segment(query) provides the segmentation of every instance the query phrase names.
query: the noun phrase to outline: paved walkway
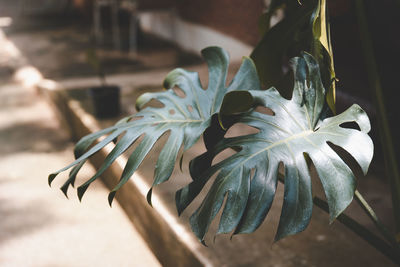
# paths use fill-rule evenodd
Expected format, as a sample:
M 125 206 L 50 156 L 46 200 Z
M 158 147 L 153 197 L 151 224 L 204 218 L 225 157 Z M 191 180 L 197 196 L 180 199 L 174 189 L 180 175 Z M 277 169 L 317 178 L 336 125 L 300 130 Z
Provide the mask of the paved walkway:
M 0 28 L 0 53 L 2 60 L 0 66 L 0 260 L 0 266 L 151 266 L 160 265 L 116 202 L 111 209 L 107 202 L 107 189 L 99 182 L 86 195 L 81 205 L 71 190 L 70 200 L 66 199 L 58 189 L 63 179 L 56 180 L 52 189 L 47 186 L 47 174 L 73 160 L 73 146 L 66 135 L 59 127 L 51 109 L 32 89 L 28 89 L 12 81 L 11 76 L 14 69 L 26 63 L 17 54 L 3 51 L 10 46 Z M 87 166 L 82 173 L 82 179 L 88 179 L 94 172 L 93 168 Z

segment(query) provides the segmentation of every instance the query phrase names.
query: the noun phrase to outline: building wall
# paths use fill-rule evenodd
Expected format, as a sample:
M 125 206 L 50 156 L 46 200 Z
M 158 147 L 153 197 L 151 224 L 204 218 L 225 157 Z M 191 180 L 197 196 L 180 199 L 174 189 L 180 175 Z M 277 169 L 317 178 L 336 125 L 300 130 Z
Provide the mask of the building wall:
M 264 0 L 139 0 L 139 9 L 145 12 L 152 11 L 169 10 L 175 8 L 178 12 L 173 14 L 178 16 L 184 21 L 206 27 L 239 40 L 244 43 L 254 46 L 259 39 L 258 28 L 258 19 L 264 9 Z M 91 8 L 93 0 L 73 0 L 74 6 L 87 15 L 91 17 Z
M 251 45 L 255 45 L 259 39 L 258 26 L 258 17 L 262 14 L 264 7 L 264 1 L 260 0 L 193 0 L 189 1 L 185 0 L 180 0 L 177 4 L 179 14 L 181 18 L 187 21 L 203 25 L 235 38 Z

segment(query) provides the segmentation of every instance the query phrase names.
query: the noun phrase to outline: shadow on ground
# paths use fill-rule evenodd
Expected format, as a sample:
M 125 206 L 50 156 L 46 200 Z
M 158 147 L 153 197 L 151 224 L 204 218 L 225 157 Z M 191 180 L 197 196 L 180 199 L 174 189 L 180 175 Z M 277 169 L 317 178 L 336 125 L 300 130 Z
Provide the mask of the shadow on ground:
M 19 236 L 24 236 L 41 229 L 49 226 L 54 221 L 54 217 L 49 212 L 46 208 L 41 208 L 47 206 L 41 200 L 33 200 L 23 205 L 18 205 L 10 199 L 1 197 L 0 200 L 0 212 L 1 216 L 0 225 L 0 247 L 4 245 L 9 240 L 15 239 Z M 3 177 L 0 177 L 0 191 L 3 191 L 2 187 L 3 187 L 8 183 L 13 183 L 12 179 L 7 179 Z
M 32 152 L 44 152 L 63 151 L 68 145 L 64 136 L 54 135 L 54 127 L 40 121 L 31 121 L 29 122 L 20 122 L 0 130 L 0 150 L 2 154 L 23 152 L 27 151 Z M 29 143 L 21 141 L 27 138 L 27 133 L 29 137 Z

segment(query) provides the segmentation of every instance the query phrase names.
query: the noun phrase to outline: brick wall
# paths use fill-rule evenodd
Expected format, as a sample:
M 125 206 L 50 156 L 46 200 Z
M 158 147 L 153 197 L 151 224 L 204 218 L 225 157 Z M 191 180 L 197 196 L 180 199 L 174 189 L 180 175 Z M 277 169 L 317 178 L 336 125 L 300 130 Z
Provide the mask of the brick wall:
M 260 0 L 181 0 L 177 2 L 179 14 L 184 20 L 204 25 L 221 32 L 236 38 L 250 45 L 255 45 L 259 39 L 258 26 L 258 17 L 262 14 L 264 1 Z
M 206 26 L 239 40 L 250 45 L 255 45 L 259 39 L 258 28 L 258 19 L 263 10 L 263 0 L 139 0 L 139 8 L 143 10 L 156 9 L 164 9 L 174 7 L 178 8 L 178 13 L 181 18 L 187 21 Z M 91 5 L 94 0 L 73 0 L 74 6 L 87 15 L 91 17 Z

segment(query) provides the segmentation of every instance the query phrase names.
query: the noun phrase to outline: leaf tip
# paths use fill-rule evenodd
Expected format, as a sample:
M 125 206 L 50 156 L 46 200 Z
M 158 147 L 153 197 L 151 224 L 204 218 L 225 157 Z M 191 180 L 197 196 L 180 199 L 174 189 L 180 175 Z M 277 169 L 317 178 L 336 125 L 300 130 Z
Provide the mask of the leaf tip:
M 54 179 L 56 178 L 57 174 L 58 173 L 53 173 L 49 175 L 48 178 L 48 184 L 51 188 L 51 185 Z
M 175 202 L 178 215 L 179 217 L 182 214 L 183 210 L 181 203 L 181 193 L 182 189 L 181 189 L 177 191 L 175 195 Z
M 276 234 L 273 241 L 273 244 L 277 243 L 279 241 L 285 237 L 277 234 Z
M 165 91 L 166 91 L 172 87 L 173 87 L 169 78 L 169 75 L 167 75 L 167 76 L 164 80 L 162 86 Z
M 329 219 L 329 225 L 333 224 L 333 223 L 340 214 L 334 215 L 336 214 L 330 214 Z
M 140 111 L 144 105 L 150 101 L 152 97 L 152 94 L 150 93 L 145 93 L 141 95 L 136 99 L 135 107 L 137 111 Z
M 82 198 L 87 189 L 89 185 L 83 185 L 79 187 L 78 186 L 77 192 L 78 198 L 81 203 L 82 199 Z
M 68 191 L 68 185 L 66 186 L 62 186 L 60 189 L 63 193 L 68 200 L 69 198 L 67 193 Z
M 151 187 L 147 194 L 146 199 L 148 203 L 151 207 L 153 207 L 152 204 L 152 192 L 153 188 Z
M 236 235 L 236 233 L 234 231 L 230 236 L 230 241 L 234 240 L 233 239 L 234 235 Z
M 111 207 L 112 207 L 112 203 L 115 197 L 116 193 L 116 191 L 111 191 L 108 196 L 108 202 L 110 206 Z

